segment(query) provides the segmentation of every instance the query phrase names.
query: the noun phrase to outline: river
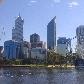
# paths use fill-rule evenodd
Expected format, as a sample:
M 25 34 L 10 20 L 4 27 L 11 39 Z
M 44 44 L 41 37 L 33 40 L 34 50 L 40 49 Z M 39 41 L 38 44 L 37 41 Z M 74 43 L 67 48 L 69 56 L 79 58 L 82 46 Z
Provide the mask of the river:
M 68 69 L 61 69 L 63 70 L 59 69 L 52 69 L 38 68 L 1 68 L 0 71 L 0 84 L 84 84 L 84 71 L 82 70 Z

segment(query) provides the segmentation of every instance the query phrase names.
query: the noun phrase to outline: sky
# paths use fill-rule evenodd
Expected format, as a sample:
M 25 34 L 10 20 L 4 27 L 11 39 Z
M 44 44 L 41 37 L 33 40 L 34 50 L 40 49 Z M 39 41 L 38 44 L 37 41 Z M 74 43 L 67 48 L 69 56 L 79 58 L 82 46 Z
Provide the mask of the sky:
M 84 14 L 84 0 L 0 0 L 0 39 L 1 37 L 0 45 L 3 45 L 3 42 L 7 40 L 10 40 L 12 36 L 12 28 L 13 28 L 15 24 L 14 23 L 16 18 L 17 18 L 20 12 L 21 17 L 24 19 L 24 40 L 29 41 L 30 41 L 30 35 L 34 33 L 35 33 L 39 34 L 42 41 L 46 42 L 47 36 L 47 25 L 51 19 L 55 16 L 56 16 L 56 21 L 57 35 L 57 39 L 58 37 L 62 37 L 73 38 L 76 34 L 76 28 L 80 25 L 84 25 L 84 18 L 83 20 Z M 72 46 L 74 47 L 76 43 L 76 40 L 73 40 L 72 43 L 73 44 Z M 5 36 L 4 34 L 5 31 Z

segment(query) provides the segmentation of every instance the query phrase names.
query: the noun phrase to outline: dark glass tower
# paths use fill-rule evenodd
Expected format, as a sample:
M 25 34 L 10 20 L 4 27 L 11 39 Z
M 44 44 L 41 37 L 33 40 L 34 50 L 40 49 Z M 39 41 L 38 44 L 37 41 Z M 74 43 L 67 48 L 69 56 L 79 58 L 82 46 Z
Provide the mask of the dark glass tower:
M 40 41 L 40 36 L 38 34 L 34 33 L 35 34 L 30 35 L 30 38 L 31 48 L 41 47 L 42 49 L 43 45 L 43 41 Z
M 30 35 L 30 43 L 39 42 L 40 40 L 40 36 L 38 34 L 34 33 L 35 34 Z
M 56 23 L 55 22 L 56 16 L 48 23 L 47 28 L 47 49 L 51 49 L 49 50 L 54 49 L 56 48 Z

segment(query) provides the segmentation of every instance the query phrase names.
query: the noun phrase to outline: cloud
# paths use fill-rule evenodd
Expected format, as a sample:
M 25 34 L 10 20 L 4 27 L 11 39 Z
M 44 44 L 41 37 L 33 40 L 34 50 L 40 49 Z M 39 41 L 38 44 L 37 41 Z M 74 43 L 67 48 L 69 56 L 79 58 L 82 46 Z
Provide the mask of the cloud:
M 30 3 L 36 3 L 38 1 L 34 0 L 31 0 Z
M 79 6 L 79 3 L 75 1 L 70 2 L 72 3 L 68 3 L 69 7 L 78 6 Z
M 38 2 L 35 0 L 30 0 L 28 4 L 28 6 L 32 6 L 36 3 Z
M 51 7 L 54 7 L 56 3 L 57 4 L 61 2 L 61 0 L 52 0 L 53 2 L 52 4 L 51 2 Z
M 62 1 L 60 0 L 52 0 L 56 3 L 60 3 Z

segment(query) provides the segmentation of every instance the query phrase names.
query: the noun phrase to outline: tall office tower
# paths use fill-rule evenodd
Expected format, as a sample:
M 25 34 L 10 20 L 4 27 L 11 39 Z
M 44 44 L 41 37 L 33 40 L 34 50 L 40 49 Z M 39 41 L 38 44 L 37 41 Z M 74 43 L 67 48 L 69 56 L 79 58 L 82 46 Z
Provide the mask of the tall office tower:
M 4 55 L 6 58 L 7 59 L 21 59 L 22 57 L 21 44 L 21 43 L 13 41 L 14 40 L 7 40 L 9 41 L 5 41 L 4 44 Z
M 19 42 L 22 42 L 23 40 L 23 28 L 24 20 L 21 18 L 20 13 L 18 17 L 15 21 L 15 28 L 12 29 L 12 40 Z
M 66 56 L 68 53 L 69 55 L 69 53 L 71 49 L 71 39 L 70 38 L 66 39 L 66 37 L 59 37 L 59 39 L 57 41 L 57 53 L 62 54 L 60 55 Z
M 55 22 L 56 16 L 48 23 L 47 28 L 47 49 L 51 49 L 49 50 L 54 49 L 56 48 L 56 23 Z
M 77 27 L 76 31 L 77 41 L 77 53 L 80 57 L 84 59 L 84 25 L 79 25 L 81 26 Z
M 30 41 L 31 43 L 36 42 L 40 42 L 40 36 L 38 34 L 34 33 L 35 34 L 30 35 Z

